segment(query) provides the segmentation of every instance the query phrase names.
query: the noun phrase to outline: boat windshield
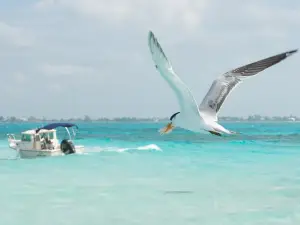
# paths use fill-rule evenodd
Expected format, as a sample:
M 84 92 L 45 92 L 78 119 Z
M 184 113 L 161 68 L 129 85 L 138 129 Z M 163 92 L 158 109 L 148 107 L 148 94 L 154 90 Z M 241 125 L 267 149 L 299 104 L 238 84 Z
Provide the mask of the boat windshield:
M 48 133 L 44 133 L 40 134 L 41 138 L 42 140 L 42 138 L 46 138 L 46 137 L 51 140 L 54 139 L 54 132 L 46 132 Z
M 49 139 L 52 139 L 50 140 L 54 139 L 54 132 L 50 132 L 49 135 Z
M 32 138 L 30 134 L 23 134 L 21 140 L 22 138 L 22 142 L 23 141 L 31 142 Z

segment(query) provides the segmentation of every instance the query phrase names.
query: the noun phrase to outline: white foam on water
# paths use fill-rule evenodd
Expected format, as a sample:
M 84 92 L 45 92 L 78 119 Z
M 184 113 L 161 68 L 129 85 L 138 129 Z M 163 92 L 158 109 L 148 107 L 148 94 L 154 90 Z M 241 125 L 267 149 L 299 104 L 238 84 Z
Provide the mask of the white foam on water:
M 137 148 L 137 150 L 152 150 L 161 151 L 161 150 L 158 146 L 154 144 L 149 144 L 151 145 L 142 146 Z
M 99 146 L 91 148 L 88 148 L 87 152 L 118 152 L 135 151 L 162 151 L 160 147 L 155 144 L 150 144 L 148 145 L 136 147 L 121 148 L 119 147 L 101 147 Z

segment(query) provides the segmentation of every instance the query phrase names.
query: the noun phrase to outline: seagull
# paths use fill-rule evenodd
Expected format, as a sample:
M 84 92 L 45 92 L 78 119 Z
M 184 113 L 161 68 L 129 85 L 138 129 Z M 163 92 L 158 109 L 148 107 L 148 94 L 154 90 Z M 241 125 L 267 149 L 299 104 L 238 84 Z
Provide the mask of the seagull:
M 245 65 L 229 71 L 218 77 L 214 80 L 209 90 L 199 106 L 198 105 L 190 90 L 174 71 L 171 64 L 158 41 L 152 31 L 149 31 L 148 38 L 148 45 L 156 68 L 169 85 L 174 92 L 177 98 L 180 107 L 180 111 L 173 114 L 170 118 L 170 122 L 163 128 L 159 130 L 161 135 L 169 133 L 176 127 L 180 127 L 187 130 L 198 133 L 210 133 L 213 135 L 219 136 L 237 134 L 237 132 L 228 130 L 218 123 L 218 113 L 225 100 L 234 88 L 244 80 L 278 63 L 298 51 L 298 49 L 292 50 Z

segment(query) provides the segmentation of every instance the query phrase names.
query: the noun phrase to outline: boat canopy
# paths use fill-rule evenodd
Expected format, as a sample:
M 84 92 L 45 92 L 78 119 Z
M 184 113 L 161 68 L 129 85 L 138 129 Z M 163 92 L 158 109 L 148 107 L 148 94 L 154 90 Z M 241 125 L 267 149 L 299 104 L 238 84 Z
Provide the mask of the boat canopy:
M 72 123 L 52 123 L 50 124 L 49 124 L 43 127 L 36 129 L 36 133 L 37 133 L 41 130 L 43 129 L 50 130 L 54 129 L 58 127 L 64 127 L 66 128 L 75 126 L 78 130 L 78 126 Z

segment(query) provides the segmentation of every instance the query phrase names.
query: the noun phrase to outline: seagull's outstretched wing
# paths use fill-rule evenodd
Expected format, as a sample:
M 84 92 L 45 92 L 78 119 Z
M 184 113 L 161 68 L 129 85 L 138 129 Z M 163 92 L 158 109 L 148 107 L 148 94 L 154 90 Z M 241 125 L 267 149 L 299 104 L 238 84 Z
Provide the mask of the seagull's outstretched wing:
M 196 102 L 194 98 L 189 89 L 177 75 L 173 70 L 172 66 L 170 62 L 167 58 L 159 43 L 157 39 L 151 31 L 149 31 L 148 39 L 148 43 L 156 69 L 160 72 L 161 76 L 164 78 L 175 93 L 179 104 L 180 105 L 181 115 L 184 114 L 192 116 L 197 116 L 199 119 L 199 110 Z
M 285 52 L 262 60 L 240 67 L 232 70 L 226 73 L 214 80 L 207 94 L 204 98 L 202 102 L 199 107 L 201 114 L 206 116 L 215 121 L 217 121 L 217 114 L 221 107 L 224 101 L 231 91 L 242 81 L 246 78 L 253 76 L 269 67 L 278 63 L 294 53 L 298 50 L 293 50 L 291 51 Z

